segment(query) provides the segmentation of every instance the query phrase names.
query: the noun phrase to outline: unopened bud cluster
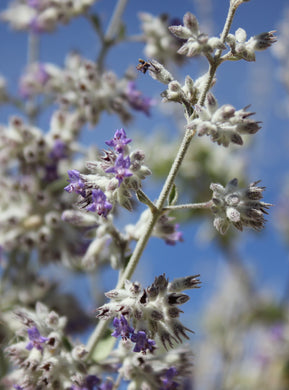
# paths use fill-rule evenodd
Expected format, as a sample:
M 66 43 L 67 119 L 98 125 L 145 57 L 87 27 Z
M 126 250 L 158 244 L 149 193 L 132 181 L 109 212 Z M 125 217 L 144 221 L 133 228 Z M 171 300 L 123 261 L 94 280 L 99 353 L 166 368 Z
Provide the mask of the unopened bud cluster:
M 233 34 L 228 34 L 227 42 L 230 47 L 232 56 L 235 59 L 243 59 L 247 61 L 255 61 L 255 52 L 264 50 L 271 46 L 272 44 L 276 42 L 276 38 L 274 35 L 275 31 L 265 32 L 252 37 L 247 41 L 247 34 L 245 30 L 240 28 Z
M 189 296 L 181 292 L 184 290 L 199 287 L 200 282 L 197 275 L 176 279 L 169 283 L 168 279 L 163 274 L 156 278 L 152 285 L 144 290 L 138 282 L 132 283 L 127 281 L 124 288 L 110 291 L 105 294 L 110 300 L 110 302 L 100 307 L 98 317 L 106 319 L 116 317 L 124 318 L 131 321 L 132 325 L 136 331 L 144 331 L 148 337 L 153 339 L 158 338 L 165 348 L 172 347 L 176 343 L 181 343 L 183 338 L 188 338 L 187 333 L 192 331 L 185 327 L 178 319 L 181 311 L 178 306 L 183 304 L 189 300 Z
M 212 141 L 217 143 L 226 147 L 231 143 L 242 145 L 243 143 L 242 135 L 249 134 L 255 134 L 260 128 L 260 122 L 254 120 L 250 118 L 254 113 L 246 111 L 247 107 L 238 111 L 232 106 L 228 104 L 222 106 L 218 108 L 217 102 L 213 95 L 210 92 L 207 97 L 205 108 L 197 105 L 195 107 L 198 117 L 189 121 L 187 128 L 197 131 L 198 136 L 209 135 Z
M 168 85 L 168 87 L 161 95 L 163 98 L 162 102 L 173 101 L 178 102 L 182 104 L 183 103 L 186 107 L 190 107 L 189 111 L 192 111 L 192 107 L 195 106 L 198 100 L 206 78 L 202 76 L 198 78 L 194 81 L 188 74 L 185 79 L 184 85 L 182 85 L 176 80 L 171 81 Z M 216 79 L 213 79 L 212 86 L 215 84 Z
M 169 29 L 175 36 L 186 41 L 181 47 L 178 51 L 179 54 L 184 55 L 190 57 L 213 52 L 216 49 L 225 49 L 226 47 L 220 38 L 214 37 L 209 38 L 208 34 L 201 33 L 199 29 L 199 25 L 197 19 L 194 15 L 187 11 L 183 18 L 183 25 L 170 26 Z
M 225 234 L 231 224 L 241 231 L 243 230 L 243 227 L 250 227 L 257 231 L 261 230 L 264 226 L 265 221 L 264 214 L 267 214 L 266 210 L 273 205 L 261 201 L 265 187 L 258 187 L 257 185 L 259 181 L 251 183 L 247 188 L 241 189 L 238 188 L 238 179 L 233 179 L 224 187 L 220 184 L 213 183 L 210 187 L 213 192 L 212 200 L 213 204 L 211 208 L 215 216 L 214 221 L 214 226 L 221 234 Z

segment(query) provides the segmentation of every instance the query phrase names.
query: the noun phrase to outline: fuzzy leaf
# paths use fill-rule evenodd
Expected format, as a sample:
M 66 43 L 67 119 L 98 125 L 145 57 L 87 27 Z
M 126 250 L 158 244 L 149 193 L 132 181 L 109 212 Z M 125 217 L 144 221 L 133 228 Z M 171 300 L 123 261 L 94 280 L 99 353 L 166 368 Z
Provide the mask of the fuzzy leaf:
M 93 352 L 92 357 L 93 361 L 98 362 L 100 362 L 107 358 L 108 354 L 109 355 L 113 348 L 116 341 L 116 339 L 115 338 L 111 336 L 112 331 L 108 330 L 105 334 L 105 336 L 98 343 Z
M 170 192 L 168 199 L 168 204 L 171 205 L 175 205 L 177 201 L 178 197 L 178 193 L 176 185 L 174 184 Z

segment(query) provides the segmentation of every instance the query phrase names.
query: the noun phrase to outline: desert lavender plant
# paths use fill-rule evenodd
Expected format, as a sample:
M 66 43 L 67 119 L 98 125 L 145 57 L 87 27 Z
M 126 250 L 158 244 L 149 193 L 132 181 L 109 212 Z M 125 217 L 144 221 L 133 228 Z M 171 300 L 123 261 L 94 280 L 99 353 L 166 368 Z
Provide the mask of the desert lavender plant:
M 63 69 L 49 63 L 43 63 L 34 58 L 20 80 L 20 96 L 31 105 L 23 104 L 8 92 L 5 81 L 1 79 L 1 103 L 14 103 L 26 113 L 30 122 L 36 120 L 43 107 L 34 101 L 41 93 L 48 102 L 56 99 L 60 107 L 52 114 L 50 129 L 45 133 L 33 124 L 14 116 L 8 126 L 1 126 L 1 216 L 0 233 L 3 256 L 1 320 L 4 325 L 2 338 L 11 339 L 4 352 L 14 366 L 5 373 L 1 383 L 8 389 L 29 390 L 53 389 L 74 390 L 116 389 L 126 383 L 128 389 L 192 389 L 192 357 L 189 348 L 179 346 L 192 330 L 185 326 L 180 319 L 182 311 L 179 307 L 190 299 L 183 291 L 200 287 L 200 274 L 170 280 L 163 274 L 156 277 L 150 286 L 143 288 L 139 282 L 133 280 L 133 273 L 151 236 L 161 237 L 170 246 L 182 241 L 182 234 L 170 213 L 185 210 L 207 210 L 213 213 L 213 224 L 220 234 L 225 234 L 231 225 L 240 230 L 247 226 L 260 231 L 265 223 L 264 215 L 271 204 L 262 201 L 264 187 L 259 187 L 257 181 L 245 187 L 238 187 L 238 180 L 233 178 L 224 183 L 211 183 L 212 199 L 196 203 L 179 204 L 175 182 L 191 143 L 203 145 L 202 137 L 207 136 L 221 148 L 243 145 L 243 137 L 254 135 L 260 128 L 260 122 L 255 120 L 247 107 L 237 110 L 229 104 L 219 106 L 211 90 L 216 80 L 216 70 L 224 61 L 255 60 L 255 51 L 267 49 L 276 40 L 272 31 L 247 39 L 245 31 L 241 29 L 230 35 L 230 29 L 237 7 L 246 1 L 231 0 L 226 21 L 220 37 L 210 37 L 201 31 L 196 17 L 187 11 L 182 22 L 173 23 L 167 31 L 168 20 L 145 14 L 140 15 L 147 54 L 155 58 L 139 61 L 138 70 L 165 85 L 163 101 L 181 104 L 186 122 L 183 137 L 157 201 L 152 201 L 143 190 L 143 180 L 152 173 L 143 151 L 134 147 L 133 140 L 120 125 L 106 142 L 107 150 L 91 151 L 78 145 L 83 124 L 97 125 L 102 112 L 117 114 L 125 124 L 137 110 L 149 114 L 152 101 L 135 88 L 133 73 L 127 72 L 121 80 L 111 71 L 104 68 L 105 53 L 126 36 L 121 33 L 121 16 L 127 1 L 119 0 L 106 32 L 102 31 L 97 18 L 87 10 L 94 1 L 43 1 L 15 1 L 0 16 L 17 30 L 26 30 L 35 38 L 84 12 L 94 25 L 103 46 L 96 64 L 76 54 L 69 55 Z M 54 299 L 50 299 L 53 286 L 46 282 L 40 283 L 40 277 L 31 267 L 35 264 L 56 262 L 71 269 L 92 272 L 107 264 L 120 272 L 117 285 L 104 295 L 110 300 L 98 308 L 99 323 L 84 346 L 67 334 L 73 318 L 61 304 L 61 293 L 54 288 Z M 181 64 L 183 57 L 205 56 L 209 64 L 208 72 L 194 80 L 189 74 L 182 85 L 167 68 L 171 60 Z M 115 222 L 119 208 L 134 212 L 136 202 L 147 206 L 136 223 L 125 225 L 121 231 Z M 121 340 L 114 349 L 114 337 Z M 111 321 L 115 331 L 107 331 Z M 78 197 L 74 203 L 72 192 Z M 152 34 L 157 26 L 158 34 Z

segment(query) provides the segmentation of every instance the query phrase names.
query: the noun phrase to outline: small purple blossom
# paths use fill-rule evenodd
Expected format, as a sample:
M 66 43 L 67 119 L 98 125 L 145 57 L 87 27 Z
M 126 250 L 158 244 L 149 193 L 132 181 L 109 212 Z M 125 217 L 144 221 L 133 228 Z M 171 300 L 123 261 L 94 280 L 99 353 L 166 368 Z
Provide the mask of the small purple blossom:
M 24 390 L 22 386 L 17 385 L 13 385 L 14 389 L 19 390 Z
M 88 375 L 80 386 L 74 385 L 71 388 L 70 386 L 70 390 L 98 390 L 102 388 L 98 386 L 101 382 L 101 381 L 97 376 L 93 375 Z
M 114 167 L 111 167 L 105 170 L 105 172 L 110 173 L 115 173 L 115 175 L 119 182 L 119 186 L 123 181 L 125 177 L 126 177 L 132 176 L 132 172 L 129 170 L 130 164 L 130 160 L 129 156 L 125 157 L 121 154 L 120 154 L 115 161 L 115 163 Z
M 36 79 L 41 85 L 45 85 L 50 78 L 50 76 L 47 72 L 45 68 L 45 65 L 41 63 L 38 64 L 38 69 L 36 75 Z
M 30 7 L 37 9 L 40 7 L 41 0 L 28 0 L 27 2 Z
M 40 23 L 39 24 L 39 20 L 37 16 L 35 16 L 31 21 L 29 26 L 31 31 L 32 32 L 36 34 L 40 34 L 39 33 L 43 32 L 43 29 Z
M 110 146 L 114 148 L 116 152 L 121 153 L 124 151 L 126 145 L 132 141 L 131 139 L 127 138 L 125 130 L 122 127 L 120 130 L 116 130 L 113 139 L 110 140 L 105 142 L 108 146 Z
M 58 165 L 55 163 L 51 163 L 53 164 L 47 164 L 45 167 L 45 174 L 43 178 L 44 182 L 50 183 L 59 178 L 58 171 Z
M 93 189 L 92 192 L 92 201 L 93 201 L 90 205 L 86 207 L 86 210 L 93 212 L 97 212 L 98 214 L 103 216 L 106 217 L 108 213 L 111 209 L 112 208 L 112 204 L 106 200 L 106 196 L 102 190 L 98 189 Z
M 135 345 L 133 352 L 141 352 L 146 353 L 146 350 L 153 352 L 155 348 L 155 341 L 151 339 L 147 338 L 145 331 L 139 331 L 135 334 L 134 328 L 130 327 L 125 317 L 123 315 L 119 318 L 115 317 L 113 321 L 113 326 L 115 327 L 115 331 L 111 334 L 113 337 L 117 337 L 121 336 L 123 340 L 130 339 Z
M 133 351 L 134 352 L 141 352 L 146 353 L 147 348 L 150 352 L 153 352 L 155 348 L 155 341 L 151 339 L 149 339 L 144 331 L 139 331 L 136 333 L 132 334 L 131 338 L 131 342 L 132 341 L 136 343 L 134 348 Z
M 270 336 L 274 343 L 275 342 L 279 342 L 283 340 L 284 338 L 284 324 L 280 323 L 278 323 L 271 327 L 270 332 Z
M 113 325 L 115 328 L 114 332 L 111 335 L 116 338 L 120 336 L 125 340 L 129 338 L 130 338 L 131 334 L 135 333 L 134 332 L 134 328 L 130 327 L 125 317 L 123 316 L 122 316 L 119 318 L 115 317 L 113 321 Z
M 98 389 L 95 387 L 99 385 L 101 381 L 100 380 L 97 376 L 93 375 L 88 375 L 85 379 L 83 386 L 79 389 L 84 390 L 94 390 Z
M 50 152 L 49 156 L 50 158 L 55 160 L 59 160 L 63 159 L 67 157 L 67 145 L 61 140 L 57 139 L 55 141 L 51 151 Z
M 161 386 L 160 390 L 173 390 L 178 388 L 179 386 L 179 384 L 177 382 L 173 381 L 173 378 L 177 375 L 177 371 L 175 367 L 170 367 L 161 378 L 162 382 L 162 388 Z
M 178 227 L 179 229 L 179 224 L 177 224 L 174 226 L 175 230 L 172 233 L 166 236 L 165 240 L 166 244 L 174 246 L 177 242 L 183 242 L 183 233 L 181 231 L 177 231 Z
M 151 98 L 143 96 L 141 92 L 136 89 L 135 82 L 131 80 L 128 84 L 127 91 L 126 90 L 127 98 L 129 103 L 132 108 L 138 111 L 142 111 L 143 112 L 148 116 L 150 115 L 150 108 L 153 104 L 153 100 Z
M 34 348 L 35 348 L 41 351 L 43 350 L 43 348 L 42 344 L 46 342 L 48 339 L 48 338 L 41 336 L 39 331 L 35 326 L 33 327 L 28 329 L 27 331 L 29 339 L 30 340 L 26 346 L 26 349 L 30 351 L 31 350 Z
M 70 184 L 63 189 L 70 193 L 73 192 L 74 192 L 81 195 L 81 196 L 85 197 L 86 193 L 85 188 L 85 184 L 82 179 L 81 180 L 80 173 L 76 170 L 69 170 L 68 173 Z

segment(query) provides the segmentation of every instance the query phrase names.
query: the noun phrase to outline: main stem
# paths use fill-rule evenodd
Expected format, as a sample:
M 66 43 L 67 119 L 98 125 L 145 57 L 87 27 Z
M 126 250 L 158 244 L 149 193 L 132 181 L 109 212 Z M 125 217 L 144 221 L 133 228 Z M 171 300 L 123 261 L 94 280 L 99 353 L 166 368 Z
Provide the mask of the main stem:
M 28 67 L 39 60 L 39 35 L 31 31 L 28 36 L 27 58 L 27 63 Z M 26 110 L 27 117 L 28 117 L 31 124 L 34 124 L 36 120 L 36 104 L 35 99 L 36 98 L 32 97 L 27 101 L 26 108 L 25 106 Z
M 118 32 L 121 19 L 123 13 L 127 4 L 128 0 L 119 0 L 115 8 L 105 35 L 105 40 L 109 41 L 109 40 L 113 39 L 115 34 Z
M 150 218 L 144 233 L 137 243 L 129 262 L 117 284 L 116 289 L 122 288 L 126 279 L 130 279 L 133 274 L 136 267 L 143 252 L 152 233 L 152 231 L 158 219 L 162 212 L 163 207 L 174 182 L 175 178 L 189 146 L 192 138 L 195 134 L 191 130 L 187 130 L 181 144 L 176 157 L 171 167 L 170 171 L 163 187 L 156 203 L 156 209 L 151 212 Z M 88 353 L 87 358 L 90 358 L 96 345 L 100 339 L 110 320 L 110 319 L 106 320 L 101 320 L 88 341 L 87 347 Z
M 104 68 L 103 67 L 104 60 L 108 51 L 111 46 L 115 36 L 118 33 L 121 20 L 123 13 L 128 2 L 128 0 L 118 0 L 117 4 L 116 5 L 111 18 L 102 42 L 102 47 L 97 60 L 97 63 L 100 69 Z
M 126 280 L 131 278 L 152 233 L 154 227 L 159 217 L 163 211 L 163 208 L 169 193 L 174 183 L 175 178 L 188 149 L 192 138 L 195 134 L 195 131 L 189 130 L 187 129 L 176 157 L 171 167 L 170 171 L 166 180 L 156 203 L 156 209 L 151 209 L 151 214 L 144 233 L 142 237 L 138 241 L 129 262 L 117 284 L 116 289 L 122 288 Z M 198 105 L 203 105 L 208 91 L 219 64 L 219 60 L 223 50 L 217 50 L 214 60 L 210 65 L 208 73 L 207 81 L 202 91 L 198 100 Z M 97 326 L 88 341 L 87 346 L 88 353 L 87 360 L 91 357 L 94 349 L 111 319 L 107 320 L 100 320 Z M 237 6 L 231 5 L 229 9 L 228 13 L 221 37 L 222 42 L 225 42 L 227 36 L 230 29 Z M 126 0 L 119 0 L 119 4 L 126 4 Z

